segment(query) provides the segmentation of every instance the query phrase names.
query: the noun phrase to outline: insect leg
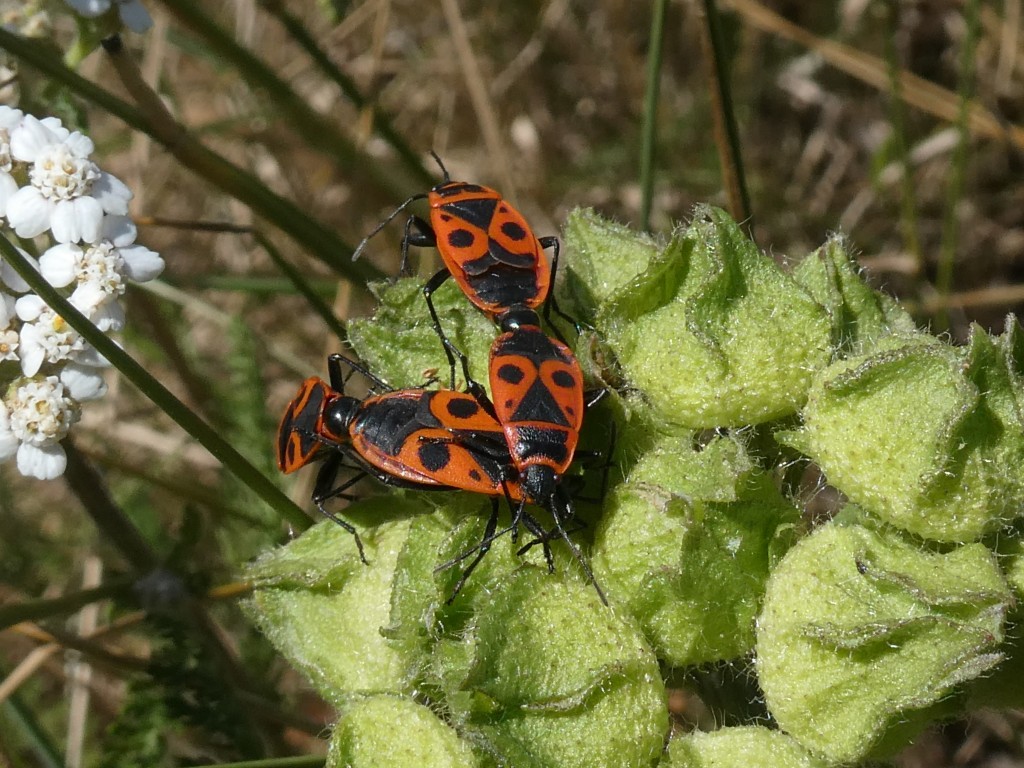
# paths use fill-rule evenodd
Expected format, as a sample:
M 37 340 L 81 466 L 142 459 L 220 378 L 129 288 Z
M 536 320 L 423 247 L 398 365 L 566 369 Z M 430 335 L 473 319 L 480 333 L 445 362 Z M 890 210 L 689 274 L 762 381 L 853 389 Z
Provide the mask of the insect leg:
M 450 605 L 461 590 L 472 572 L 477 567 L 489 550 L 494 540 L 500 534 L 496 534 L 499 515 L 499 503 L 497 497 L 491 497 L 492 510 L 486 525 L 483 537 L 477 548 L 477 555 L 462 574 L 446 604 Z
M 363 479 L 367 473 L 361 472 L 335 489 L 331 488 L 342 465 L 343 454 L 339 452 L 328 457 L 325 463 L 319 471 L 314 486 L 312 500 L 322 515 L 339 525 L 353 535 L 361 561 L 368 565 L 361 539 L 353 526 L 346 521 L 326 509 L 324 505 L 327 500 L 337 497 L 345 497 L 345 491 L 353 485 Z

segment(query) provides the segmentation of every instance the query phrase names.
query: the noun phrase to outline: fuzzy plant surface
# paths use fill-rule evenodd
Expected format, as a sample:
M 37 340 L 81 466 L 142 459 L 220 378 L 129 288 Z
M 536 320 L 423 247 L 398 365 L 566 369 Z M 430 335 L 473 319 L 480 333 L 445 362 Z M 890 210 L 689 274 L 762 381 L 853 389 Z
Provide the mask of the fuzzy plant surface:
M 663 239 L 638 234 L 583 209 L 568 219 L 560 304 L 584 324 L 579 338 L 568 331 L 591 387 L 607 387 L 610 395 L 586 414 L 580 452 L 605 455 L 605 462 L 579 461 L 571 479 L 581 528 L 572 534 L 608 599 L 605 605 L 564 542 L 552 542 L 553 573 L 538 548 L 502 535 L 453 601 L 462 566 L 439 568 L 473 549 L 482 537 L 490 503 L 469 494 L 379 490 L 340 513 L 361 533 L 369 565 L 361 564 L 352 536 L 327 520 L 254 562 L 246 574 L 256 587 L 247 609 L 280 651 L 338 711 L 327 760 L 329 768 L 372 766 L 648 767 L 756 766 L 815 768 L 885 758 L 930 723 L 981 706 L 1021 706 L 1016 600 L 1024 593 L 1024 554 L 1019 517 L 1024 508 L 1024 333 L 1012 316 L 998 337 L 976 328 L 963 348 L 921 332 L 895 302 L 864 283 L 839 236 L 785 270 L 763 253 L 723 211 L 701 206 L 690 223 Z M 380 305 L 374 317 L 350 322 L 350 341 L 369 369 L 395 387 L 448 385 L 448 367 L 415 279 L 374 287 Z M 666 689 L 722 665 L 741 671 L 750 700 L 730 709 L 737 691 L 717 692 L 719 731 L 672 736 Z M 484 383 L 494 327 L 449 283 L 434 295 L 445 333 L 469 356 L 471 375 Z M 545 509 L 530 510 L 547 529 L 553 524 Z

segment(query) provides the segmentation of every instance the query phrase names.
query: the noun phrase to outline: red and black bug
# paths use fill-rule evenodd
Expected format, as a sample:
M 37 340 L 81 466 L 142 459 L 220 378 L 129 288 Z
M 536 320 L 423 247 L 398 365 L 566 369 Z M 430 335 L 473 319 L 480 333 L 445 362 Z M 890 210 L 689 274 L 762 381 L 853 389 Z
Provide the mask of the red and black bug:
M 353 259 L 358 258 L 368 241 L 411 204 L 419 199 L 427 199 L 430 209 L 429 222 L 415 215 L 407 218 L 401 249 L 401 272 L 407 268 L 409 246 L 436 247 L 446 265 L 425 284 L 423 290 L 436 332 L 444 345 L 451 369 L 452 388 L 455 380 L 455 357 L 461 355 L 444 333 L 430 296 L 449 278 L 453 277 L 472 304 L 496 321 L 509 309 L 523 307 L 533 309 L 544 308 L 545 318 L 551 309 L 575 325 L 575 321 L 560 311 L 551 294 L 551 287 L 556 276 L 560 246 L 558 239 L 552 236 L 537 238 L 523 215 L 494 189 L 464 181 L 453 181 L 439 157 L 431 152 L 443 172 L 443 181 L 428 192 L 414 195 L 405 201 L 364 238 L 354 252 Z M 544 251 L 550 248 L 553 252 L 550 261 Z
M 523 523 L 544 546 L 549 568 L 553 567 L 547 541 L 556 534 L 563 537 L 592 580 L 592 573 L 561 523 L 548 533 L 523 509 L 528 499 L 510 456 L 502 427 L 472 394 L 443 390 L 391 390 L 387 384 L 338 354 L 329 357 L 330 385 L 315 377 L 306 380 L 284 413 L 277 435 L 277 460 L 279 468 L 287 474 L 313 461 L 324 459 L 311 496 L 318 509 L 354 535 L 361 558 L 365 560 L 361 541 L 353 526 L 325 509 L 325 502 L 334 497 L 347 497 L 346 491 L 365 476 L 372 476 L 389 485 L 424 490 L 466 490 L 492 497 L 492 511 L 479 546 L 441 567 L 450 567 L 476 552 L 476 557 L 464 571 L 455 591 L 456 595 L 496 538 Z M 367 376 L 381 391 L 362 400 L 344 394 L 343 362 Z M 512 525 L 498 533 L 498 499 L 503 496 L 514 511 Z M 358 473 L 338 486 L 334 485 L 347 457 Z
M 474 184 L 452 181 L 440 160 L 434 155 L 444 174 L 444 181 L 427 193 L 410 197 L 359 244 L 357 255 L 372 236 L 414 201 L 426 197 L 430 205 L 430 224 L 412 215 L 407 221 L 402 246 L 402 264 L 405 269 L 409 245 L 437 247 L 447 267 L 436 274 L 423 288 L 431 318 L 451 366 L 451 382 L 454 389 L 456 358 L 460 361 L 468 390 L 501 425 L 523 493 L 519 514 L 527 501 L 547 508 L 553 515 L 558 533 L 568 541 L 564 526 L 573 516 L 573 506 L 558 484 L 573 460 L 584 412 L 584 388 L 581 368 L 556 328 L 552 326 L 558 340 L 547 337 L 541 329 L 537 309 L 543 305 L 546 319 L 551 308 L 578 328 L 578 324 L 558 309 L 551 290 L 556 275 L 559 246 L 556 238 L 537 239 L 523 217 L 494 190 Z M 431 295 L 450 275 L 454 277 L 471 302 L 497 322 L 503 333 L 492 344 L 488 374 L 494 402 L 493 406 L 481 386 L 471 378 L 467 357 L 444 334 Z M 543 251 L 550 246 L 555 250 L 549 263 Z

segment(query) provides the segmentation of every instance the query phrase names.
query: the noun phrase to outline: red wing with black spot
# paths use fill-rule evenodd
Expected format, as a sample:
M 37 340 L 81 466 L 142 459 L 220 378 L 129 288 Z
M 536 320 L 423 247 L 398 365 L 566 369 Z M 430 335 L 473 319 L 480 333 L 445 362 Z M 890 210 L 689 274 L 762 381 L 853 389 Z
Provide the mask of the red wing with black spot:
M 483 311 L 493 316 L 516 304 L 534 308 L 544 303 L 550 288 L 550 263 L 525 218 L 494 190 L 461 182 L 451 182 L 436 188 L 430 193 L 431 225 L 435 232 L 437 246 L 448 270 L 473 304 Z
M 276 443 L 276 459 L 279 469 L 284 473 L 291 473 L 312 461 L 322 444 L 317 438 L 323 410 L 332 392 L 329 386 L 318 377 L 311 377 L 303 382 L 297 394 L 286 408 L 278 428 Z
M 578 362 L 566 346 L 546 336 L 535 326 L 523 326 L 499 337 L 493 344 L 489 370 L 491 389 L 496 414 L 503 427 L 514 465 L 521 470 L 531 465 L 540 464 L 548 466 L 560 474 L 566 471 L 571 463 L 578 440 L 583 410 L 583 378 Z
M 394 477 L 437 489 L 455 488 L 492 496 L 504 495 L 503 481 L 510 474 L 507 469 L 511 461 L 500 425 L 482 409 L 471 395 L 449 391 L 401 390 L 365 399 L 351 426 L 352 445 L 359 457 L 370 465 Z M 513 499 L 518 500 L 520 496 L 516 483 L 505 482 Z

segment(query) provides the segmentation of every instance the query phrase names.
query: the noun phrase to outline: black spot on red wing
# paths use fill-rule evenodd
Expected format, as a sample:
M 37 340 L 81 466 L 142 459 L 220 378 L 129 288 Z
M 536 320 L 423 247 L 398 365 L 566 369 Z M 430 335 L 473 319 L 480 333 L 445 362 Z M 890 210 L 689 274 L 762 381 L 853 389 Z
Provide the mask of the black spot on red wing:
M 576 387 L 576 381 L 572 375 L 568 372 L 563 370 L 559 370 L 554 372 L 551 378 L 553 383 L 558 386 L 567 389 Z
M 441 197 L 449 197 L 469 193 L 481 192 L 484 188 L 478 185 L 459 181 L 453 181 L 446 184 L 439 185 L 432 190 Z
M 441 215 L 440 213 L 440 220 L 444 222 L 448 222 L 452 220 L 453 217 L 450 215 L 442 213 Z
M 512 399 L 507 399 L 509 400 L 506 400 L 504 405 L 506 410 L 511 409 L 512 409 L 515 403 L 516 402 Z
M 447 213 L 485 231 L 489 229 L 496 207 L 496 200 L 489 198 L 471 198 L 458 201 L 447 202 L 443 203 L 443 210 Z
M 541 422 L 562 427 L 570 426 L 560 404 L 553 394 L 543 383 L 540 379 L 536 379 L 522 396 L 511 416 L 504 423 Z
M 501 232 L 511 240 L 516 241 L 524 239 L 527 234 L 524 228 L 516 222 L 506 222 L 501 225 Z
M 451 458 L 449 445 L 444 443 L 430 442 L 424 442 L 419 445 L 417 452 L 419 458 L 424 468 L 431 472 L 435 472 L 447 466 L 450 462 Z
M 470 469 L 469 476 L 473 481 L 478 482 L 482 479 L 482 475 L 475 469 Z
M 475 240 L 475 235 L 471 231 L 464 229 L 455 229 L 449 233 L 448 238 L 449 245 L 455 248 L 465 248 L 471 246 Z
M 479 404 L 473 400 L 468 398 L 461 398 L 457 399 L 452 399 L 448 401 L 446 409 L 449 415 L 457 419 L 467 419 L 476 415 L 480 410 Z
M 506 363 L 500 367 L 497 373 L 498 379 L 513 385 L 519 384 L 525 377 L 524 371 L 518 366 L 510 363 Z

